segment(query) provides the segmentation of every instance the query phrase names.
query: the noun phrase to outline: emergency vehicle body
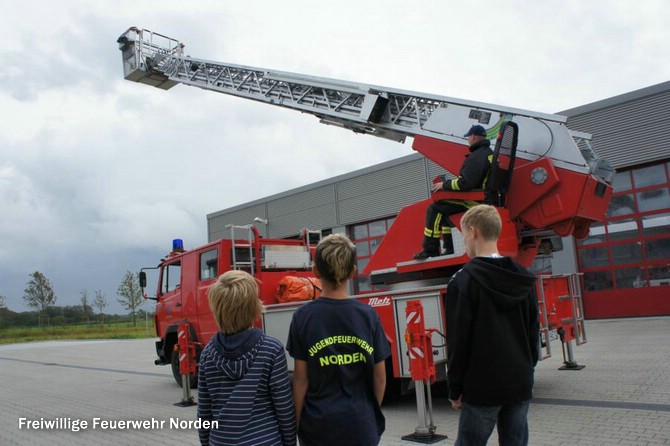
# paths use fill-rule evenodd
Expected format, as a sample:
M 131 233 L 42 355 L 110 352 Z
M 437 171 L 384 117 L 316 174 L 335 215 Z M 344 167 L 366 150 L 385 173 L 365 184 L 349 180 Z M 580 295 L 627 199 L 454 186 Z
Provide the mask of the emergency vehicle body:
M 611 193 L 609 181 L 613 172 L 606 162 L 597 158 L 590 145 L 590 135 L 568 130 L 565 117 L 417 92 L 199 59 L 184 55 L 184 45 L 177 40 L 143 29 L 132 27 L 118 38 L 126 79 L 167 90 L 180 83 L 315 115 L 323 123 L 400 142 L 413 137 L 412 148 L 450 172 L 458 172 L 468 152 L 468 144 L 463 134 L 473 123 L 485 127 L 489 138 L 504 146 L 505 132 L 512 131 L 514 151 L 502 155 L 493 166 L 508 166 L 508 182 L 496 206 L 504 222 L 498 251 L 527 267 L 533 261 L 542 242 L 558 236 L 585 237 L 591 223 L 603 220 Z M 394 377 L 409 377 L 407 351 L 403 341 L 406 301 L 420 299 L 426 314 L 426 326 L 442 327 L 444 319 L 443 299 L 448 278 L 468 260 L 459 231 L 460 216 L 453 216 L 455 253 L 418 262 L 411 258 L 421 245 L 426 207 L 434 200 L 461 199 L 484 201 L 489 196 L 481 191 L 469 192 L 436 192 L 430 198 L 402 208 L 364 271 L 373 285 L 384 287 L 384 291 L 354 297 L 376 308 L 392 346 L 392 371 Z M 256 237 L 239 240 L 237 244 L 251 246 L 252 255 L 248 265 L 239 265 L 233 259 L 235 236 L 186 252 L 173 252 L 159 266 L 163 282 L 172 262 L 181 259 L 180 289 L 158 288 L 156 318 L 159 364 L 171 362 L 172 334 L 179 322 L 191 322 L 193 338 L 204 346 L 216 329 L 206 304 L 206 290 L 216 276 L 230 269 L 247 269 L 262 281 L 262 298 L 268 309 L 263 318 L 263 329 L 285 342 L 291 315 L 297 304 L 278 304 L 274 298 L 276 279 L 283 275 L 309 275 L 309 267 L 280 266 L 272 271 L 262 268 L 269 245 L 287 243 L 281 240 L 259 239 L 252 225 L 247 225 Z M 569 341 L 585 342 L 579 283 L 571 277 L 544 278 L 538 289 L 544 345 L 548 348 L 550 332 L 557 330 Z M 216 249 L 218 255 L 216 275 L 201 278 L 202 260 L 197 258 L 208 249 Z M 290 242 L 301 246 L 309 259 L 311 252 L 308 238 Z M 435 358 L 438 363 L 446 361 L 445 347 L 438 347 Z M 432 343 L 443 344 L 436 336 Z

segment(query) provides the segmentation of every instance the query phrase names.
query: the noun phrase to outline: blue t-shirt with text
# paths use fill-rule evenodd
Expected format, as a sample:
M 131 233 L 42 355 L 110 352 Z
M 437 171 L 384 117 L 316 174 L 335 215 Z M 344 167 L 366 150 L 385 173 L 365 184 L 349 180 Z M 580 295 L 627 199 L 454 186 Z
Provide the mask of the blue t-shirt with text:
M 353 299 L 332 299 L 324 296 L 303 306 L 294 313 L 289 332 L 287 349 L 294 359 L 306 361 L 309 382 L 299 426 L 299 437 L 302 445 L 377 445 L 386 425 L 374 393 L 374 365 L 390 356 L 390 347 L 377 313 L 371 307 Z

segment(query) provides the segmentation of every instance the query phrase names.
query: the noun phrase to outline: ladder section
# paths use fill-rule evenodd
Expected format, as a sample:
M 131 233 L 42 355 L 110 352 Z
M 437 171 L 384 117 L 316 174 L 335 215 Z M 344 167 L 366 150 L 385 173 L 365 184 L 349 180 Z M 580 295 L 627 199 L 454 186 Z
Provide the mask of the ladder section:
M 248 225 L 237 225 L 229 224 L 224 227 L 230 230 L 232 270 L 244 270 L 249 272 L 252 276 L 255 275 L 255 265 L 254 246 L 253 242 L 255 237 L 254 226 L 250 224 Z M 248 260 L 238 260 L 238 248 L 248 249 Z M 244 237 L 242 242 L 238 243 L 236 239 L 236 230 L 240 231 L 244 231 Z
M 489 139 L 494 139 L 504 123 L 513 119 L 519 126 L 520 133 L 518 157 L 533 161 L 542 157 L 550 157 L 558 167 L 586 174 L 589 168 L 575 141 L 574 136 L 565 125 L 567 118 L 562 116 L 438 95 L 308 75 L 214 61 L 185 56 L 182 42 L 144 29 L 132 27 L 117 40 L 123 55 L 124 75 L 126 79 L 164 89 L 168 89 L 179 83 L 299 111 L 316 116 L 323 123 L 404 143 L 406 137 L 424 136 L 466 146 L 463 134 L 473 123 L 485 126 Z M 590 135 L 580 134 L 579 139 L 589 139 Z
M 573 315 L 572 322 L 574 324 L 575 330 L 574 336 L 576 345 L 581 345 L 587 342 L 587 338 L 585 329 L 583 303 L 583 296 L 581 284 L 581 279 L 582 273 L 573 273 L 568 276 L 568 280 L 569 292 Z
M 315 246 L 322 240 L 322 232 L 319 230 L 310 230 L 307 228 L 302 228 L 302 236 L 306 244 L 309 255 L 309 267 L 313 266 L 312 250 L 312 246 Z M 318 241 L 313 245 L 311 243 L 311 239 L 312 239 L 311 235 L 315 235 L 318 236 Z
M 538 298 L 538 305 L 540 321 L 540 349 L 542 353 L 542 361 L 551 357 L 551 346 L 549 330 L 549 325 L 547 313 L 547 306 L 543 283 L 543 276 L 538 276 L 539 281 Z

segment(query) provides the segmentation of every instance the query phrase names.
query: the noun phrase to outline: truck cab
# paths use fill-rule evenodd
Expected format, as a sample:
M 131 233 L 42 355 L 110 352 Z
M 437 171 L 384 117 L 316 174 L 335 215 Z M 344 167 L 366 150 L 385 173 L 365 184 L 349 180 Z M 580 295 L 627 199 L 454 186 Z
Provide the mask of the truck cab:
M 159 263 L 156 298 L 155 326 L 156 334 L 160 339 L 156 342 L 157 365 L 171 364 L 176 381 L 181 384 L 181 376 L 179 372 L 179 357 L 176 350 L 179 324 L 188 323 L 190 328 L 190 339 L 198 344 L 197 355 L 219 329 L 210 311 L 208 299 L 208 290 L 221 274 L 231 270 L 244 270 L 255 276 L 259 283 L 260 295 L 264 305 L 279 304 L 278 293 L 282 279 L 289 277 L 312 277 L 311 262 L 314 247 L 309 240 L 310 231 L 305 231 L 301 239 L 262 239 L 253 225 L 230 227 L 232 238 L 218 240 L 191 250 L 184 250 L 182 240 L 174 239 L 172 251 Z M 146 287 L 146 275 L 143 270 L 140 274 L 141 287 Z M 246 238 L 235 238 L 235 230 L 244 230 Z M 257 326 L 263 325 L 259 318 Z

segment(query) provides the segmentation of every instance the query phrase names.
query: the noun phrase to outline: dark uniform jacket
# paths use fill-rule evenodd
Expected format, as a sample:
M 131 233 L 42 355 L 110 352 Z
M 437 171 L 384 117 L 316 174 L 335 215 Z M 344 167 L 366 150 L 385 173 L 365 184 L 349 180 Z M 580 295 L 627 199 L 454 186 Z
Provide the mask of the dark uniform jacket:
M 538 360 L 539 350 L 539 331 L 538 308 L 535 287 L 536 276 L 507 257 L 475 257 L 453 276 L 448 285 L 446 301 L 448 367 L 449 398 L 456 401 L 462 394 L 464 403 L 481 406 L 494 406 L 516 404 L 530 399 L 532 395 L 534 368 Z
M 443 190 L 468 191 L 475 189 L 485 188 L 485 183 L 490 167 L 493 153 L 490 149 L 490 141 L 486 139 L 476 143 L 469 147 L 470 152 L 466 157 L 461 167 L 458 178 L 448 180 L 443 183 Z

